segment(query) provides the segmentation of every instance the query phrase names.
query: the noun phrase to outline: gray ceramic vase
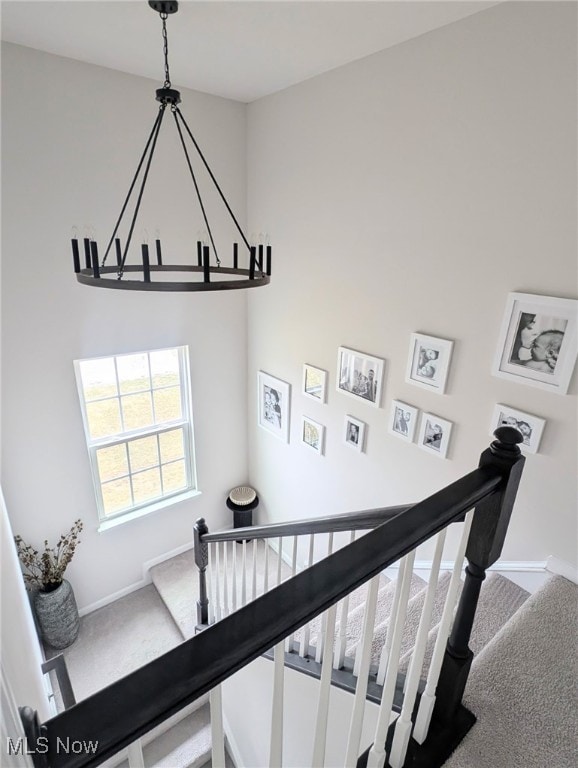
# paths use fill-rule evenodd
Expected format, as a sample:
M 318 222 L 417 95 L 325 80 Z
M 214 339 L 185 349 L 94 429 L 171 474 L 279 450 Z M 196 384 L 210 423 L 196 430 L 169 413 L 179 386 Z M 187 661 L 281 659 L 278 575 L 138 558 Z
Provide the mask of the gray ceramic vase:
M 44 641 L 54 648 L 59 649 L 66 648 L 74 642 L 78 635 L 80 623 L 76 601 L 71 585 L 67 580 L 63 580 L 58 588 L 49 592 L 38 591 L 34 597 L 34 606 L 41 634 Z

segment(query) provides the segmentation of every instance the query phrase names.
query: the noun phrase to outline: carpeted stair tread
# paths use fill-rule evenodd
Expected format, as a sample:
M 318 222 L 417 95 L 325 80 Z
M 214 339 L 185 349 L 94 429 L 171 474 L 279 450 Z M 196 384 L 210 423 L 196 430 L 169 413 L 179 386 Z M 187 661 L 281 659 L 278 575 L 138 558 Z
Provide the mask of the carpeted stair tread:
M 380 654 L 386 639 L 388 625 L 395 592 L 395 580 L 386 589 L 381 597 L 382 603 L 378 600 L 375 626 L 372 643 L 372 664 L 379 663 Z M 350 628 L 355 631 L 352 635 L 351 642 L 346 649 L 346 656 L 354 658 L 361 638 L 365 605 L 356 608 L 357 615 L 348 622 L 348 634 Z M 427 583 L 414 572 L 410 584 L 410 600 L 408 604 L 408 610 L 413 601 L 420 600 L 422 606 L 425 599 L 425 590 Z
M 511 768 L 518 766 L 525 768 L 574 768 L 578 752 L 577 691 L 578 661 L 576 653 L 576 628 L 578 624 L 578 586 L 557 575 L 532 595 L 474 660 L 465 694 L 464 703 L 478 718 L 476 724 L 446 763 L 444 768 Z
M 145 768 L 199 768 L 207 763 L 211 755 L 211 734 L 209 705 L 205 704 L 144 747 L 143 752 L 144 756 Z
M 194 560 L 194 550 L 190 549 L 183 553 L 152 567 L 150 571 L 152 581 L 184 638 L 188 639 L 195 634 L 198 592 L 198 573 Z M 230 597 L 232 588 L 232 545 L 236 548 L 237 595 L 241 596 L 242 544 L 234 544 L 228 543 L 228 588 Z M 257 548 L 256 568 L 257 574 L 257 596 L 262 595 L 265 570 L 265 543 L 259 540 Z M 268 559 L 268 578 L 269 588 L 277 584 L 278 554 L 270 547 Z M 253 545 L 249 541 L 246 545 L 247 591 L 249 595 L 252 585 L 248 582 L 251 578 L 252 550 Z M 282 560 L 281 577 L 283 581 L 290 577 L 292 569 Z M 221 573 L 220 584 L 223 592 L 223 577 Z
M 529 593 L 508 579 L 496 573 L 491 573 L 482 586 L 479 600 L 469 645 L 475 656 L 488 644 L 501 628 L 527 600 Z M 422 677 L 427 676 L 439 628 L 440 613 L 429 633 L 422 668 Z M 413 649 L 409 649 L 400 659 L 399 671 L 405 673 L 409 666 Z
M 347 622 L 348 626 L 347 631 L 347 637 L 352 636 L 353 638 L 358 630 L 349 627 L 352 620 L 356 627 L 360 620 L 357 617 L 358 609 L 361 609 L 361 620 L 360 629 L 362 625 L 364 607 L 367 595 L 368 582 L 352 592 L 349 596 Z M 323 615 L 317 617 L 310 622 L 310 645 L 317 646 Z M 334 639 L 334 648 L 339 636 L 341 623 L 340 622 L 340 609 L 341 603 L 338 604 L 337 616 Z M 390 579 L 383 573 L 380 576 L 380 590 L 379 594 L 388 587 L 391 583 Z M 300 641 L 303 633 L 303 627 L 295 633 L 295 639 Z

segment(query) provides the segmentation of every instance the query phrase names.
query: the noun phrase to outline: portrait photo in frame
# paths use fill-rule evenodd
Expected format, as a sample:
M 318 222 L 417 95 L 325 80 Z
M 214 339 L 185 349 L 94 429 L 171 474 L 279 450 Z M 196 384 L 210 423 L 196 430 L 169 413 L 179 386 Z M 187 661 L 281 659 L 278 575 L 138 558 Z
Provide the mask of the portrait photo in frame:
M 441 458 L 446 458 L 453 423 L 430 413 L 423 413 L 421 421 L 418 442 L 419 447 Z
M 521 449 L 533 454 L 537 453 L 546 421 L 541 418 L 501 404 L 497 404 L 494 409 L 491 427 L 491 435 L 497 427 L 506 426 L 512 426 L 517 429 L 522 435 L 524 439 L 520 446 Z
M 577 326 L 578 300 L 519 293 L 510 293 L 507 300 L 492 370 L 494 376 L 525 384 L 563 395 L 567 393 L 577 356 Z
M 339 347 L 337 368 L 336 387 L 338 391 L 374 406 L 379 407 L 383 385 L 384 369 L 384 360 L 355 351 L 345 347 Z
M 289 442 L 290 396 L 290 384 L 274 377 L 262 371 L 258 371 L 258 425 L 270 432 L 284 442 Z
M 324 449 L 325 426 L 320 424 L 306 416 L 302 416 L 302 422 L 301 439 L 303 444 L 315 452 L 319 455 L 323 455 Z
M 406 373 L 406 381 L 421 387 L 441 394 L 445 392 L 449 368 L 453 347 L 453 341 L 438 338 L 418 333 L 411 333 L 410 347 Z
M 363 452 L 364 448 L 365 434 L 366 424 L 363 422 L 349 415 L 345 416 L 344 441 L 345 443 L 358 452 Z
M 326 390 L 327 372 L 321 369 L 306 363 L 303 368 L 303 388 L 302 393 L 306 396 L 322 404 L 326 402 Z
M 419 409 L 397 400 L 392 400 L 389 421 L 389 432 L 394 435 L 403 439 L 409 442 L 413 442 L 418 421 Z

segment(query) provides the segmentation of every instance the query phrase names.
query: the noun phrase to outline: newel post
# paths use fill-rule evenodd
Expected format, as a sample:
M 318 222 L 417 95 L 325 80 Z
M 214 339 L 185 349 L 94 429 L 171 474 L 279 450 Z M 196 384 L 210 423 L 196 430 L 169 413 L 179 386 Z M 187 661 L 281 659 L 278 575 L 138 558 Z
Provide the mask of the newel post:
M 206 571 L 208 564 L 208 544 L 202 541 L 202 537 L 207 534 L 209 530 L 204 518 L 200 518 L 195 522 L 194 529 L 194 556 L 199 575 L 199 598 L 197 602 L 197 625 L 201 627 L 205 627 L 209 624 L 208 617 L 208 601 L 206 575 Z
M 25 753 L 32 756 L 32 763 L 35 768 L 49 768 L 48 746 L 47 729 L 45 725 L 41 725 L 39 719 L 37 711 L 30 708 L 29 706 L 19 707 L 19 712 L 25 736 Z
M 482 583 L 485 578 L 487 569 L 496 562 L 501 555 L 525 460 L 518 446 L 523 440 L 522 435 L 513 427 L 500 427 L 493 433 L 496 439 L 481 455 L 479 468 L 497 468 L 504 478 L 497 491 L 476 506 L 466 550 L 467 563 L 464 584 L 445 654 L 436 694 L 434 718 L 446 722 L 453 719 L 461 702 L 473 658 L 469 643 Z

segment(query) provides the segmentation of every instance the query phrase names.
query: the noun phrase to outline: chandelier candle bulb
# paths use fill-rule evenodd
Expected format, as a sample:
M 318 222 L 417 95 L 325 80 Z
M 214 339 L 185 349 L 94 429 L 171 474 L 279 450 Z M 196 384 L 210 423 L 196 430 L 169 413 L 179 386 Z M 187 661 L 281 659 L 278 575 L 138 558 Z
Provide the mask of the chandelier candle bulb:
M 72 238 L 71 240 L 73 256 L 74 269 L 75 273 L 79 273 L 81 268 L 80 265 L 80 256 L 79 252 L 78 241 L 76 238 Z
M 209 246 L 203 246 L 203 260 L 204 278 L 204 282 L 210 282 L 210 274 L 209 257 L 210 251 Z
M 91 268 L 91 261 L 90 240 L 87 236 L 83 239 L 84 245 L 84 249 L 86 266 L 87 270 Z
M 95 240 L 90 240 L 90 246 L 92 261 L 92 267 L 93 275 L 96 279 L 100 277 L 100 270 L 98 256 L 98 249 L 97 244 Z
M 197 256 L 198 266 L 201 267 L 203 263 L 202 252 L 202 243 L 199 239 L 199 241 L 197 241 Z
M 115 244 L 116 254 L 117 266 L 120 267 L 122 266 L 122 256 L 121 243 L 119 238 L 115 238 Z
M 250 260 L 250 269 L 249 280 L 253 280 L 255 276 L 256 251 L 256 247 L 251 245 L 250 252 L 251 253 Z
M 263 244 L 259 244 L 258 249 L 258 266 L 260 271 L 262 272 L 263 270 L 263 266 L 264 248 Z
M 150 271 L 150 265 L 148 244 L 143 242 L 142 247 L 143 276 L 144 282 L 149 283 L 151 282 Z
M 233 245 L 233 268 L 236 269 L 238 268 L 238 244 L 236 241 Z
M 162 266 L 162 258 L 161 243 L 159 238 L 158 237 L 155 241 L 156 247 L 157 265 Z
M 270 245 L 266 245 L 266 272 L 267 276 L 271 276 L 271 265 L 272 249 Z

